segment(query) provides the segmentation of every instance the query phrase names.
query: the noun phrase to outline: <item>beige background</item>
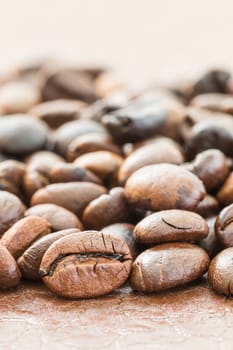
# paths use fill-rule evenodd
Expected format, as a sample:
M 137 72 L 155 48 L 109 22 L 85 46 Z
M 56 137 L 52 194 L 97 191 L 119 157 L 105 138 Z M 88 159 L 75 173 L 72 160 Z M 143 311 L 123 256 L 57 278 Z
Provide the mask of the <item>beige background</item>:
M 151 79 L 165 72 L 169 76 L 173 73 L 195 70 L 210 65 L 216 65 L 233 66 L 233 0 L 83 0 L 0 0 L 1 7 L 0 18 L 0 62 L 3 67 L 19 60 L 24 60 L 27 56 L 32 57 L 37 55 L 44 56 L 57 56 L 82 62 L 102 62 L 110 64 L 128 76 L 136 80 L 142 78 Z

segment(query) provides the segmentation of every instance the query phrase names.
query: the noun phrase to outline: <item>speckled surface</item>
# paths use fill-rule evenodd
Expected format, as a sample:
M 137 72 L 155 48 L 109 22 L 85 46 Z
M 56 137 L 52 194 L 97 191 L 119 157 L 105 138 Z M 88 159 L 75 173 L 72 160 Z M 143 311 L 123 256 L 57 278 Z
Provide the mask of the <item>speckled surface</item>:
M 169 292 L 149 295 L 142 295 L 132 292 L 130 287 L 126 286 L 108 296 L 95 299 L 71 301 L 58 298 L 51 294 L 43 284 L 22 283 L 18 288 L 9 292 L 0 292 L 0 349 L 48 350 L 85 349 L 172 349 L 233 350 L 233 300 L 216 294 L 208 287 L 206 281 L 202 280 L 192 284 L 185 288 L 180 288 Z

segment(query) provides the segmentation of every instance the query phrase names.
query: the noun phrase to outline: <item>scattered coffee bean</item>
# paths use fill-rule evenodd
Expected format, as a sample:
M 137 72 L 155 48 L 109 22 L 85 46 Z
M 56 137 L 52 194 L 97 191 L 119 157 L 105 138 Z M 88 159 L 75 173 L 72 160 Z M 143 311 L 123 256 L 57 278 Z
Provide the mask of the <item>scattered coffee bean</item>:
M 218 202 L 216 198 L 210 195 L 206 195 L 202 201 L 200 202 L 199 203 L 195 211 L 200 215 L 205 218 L 211 217 L 215 215 L 219 212 L 219 206 Z
M 0 242 L 0 289 L 6 289 L 17 286 L 21 278 L 21 274 L 16 262 L 12 255 L 10 253 L 4 245 Z
M 219 214 L 216 219 L 215 228 L 216 235 L 218 239 L 224 247 L 232 247 L 233 245 L 233 204 L 231 204 L 223 209 Z
M 24 216 L 24 213 L 26 209 L 25 207 L 19 198 L 13 194 L 6 191 L 0 191 L 0 235 L 1 235 L 6 231 L 16 222 Z

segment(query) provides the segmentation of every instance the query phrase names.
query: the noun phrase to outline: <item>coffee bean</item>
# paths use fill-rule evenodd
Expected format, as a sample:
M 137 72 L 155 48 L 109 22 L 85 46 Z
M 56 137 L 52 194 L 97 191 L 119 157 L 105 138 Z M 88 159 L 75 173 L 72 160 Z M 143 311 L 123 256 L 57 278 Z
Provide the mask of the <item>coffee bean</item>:
M 210 195 L 206 195 L 202 201 L 200 202 L 199 203 L 195 211 L 200 215 L 205 218 L 207 218 L 216 215 L 219 211 L 219 206 L 218 202 L 216 198 Z
M 203 239 L 198 242 L 198 245 L 206 251 L 210 257 L 211 258 L 213 258 L 222 248 L 222 247 L 216 236 L 215 231 L 215 225 L 216 217 L 214 216 L 206 219 L 209 229 L 209 233 L 207 237 Z
M 6 160 L 0 163 L 0 179 L 4 179 L 18 188 L 21 186 L 22 182 L 22 177 L 24 176 L 25 170 L 25 164 L 21 162 L 14 160 Z
M 134 230 L 134 237 L 137 242 L 144 244 L 156 244 L 165 242 L 186 241 L 197 241 L 204 238 L 208 235 L 208 226 L 205 220 L 199 215 L 190 211 L 180 210 L 172 209 L 174 210 L 166 210 L 155 213 L 148 216 L 137 224 Z
M 126 243 L 120 239 L 109 235 L 103 235 L 102 233 L 94 231 L 88 231 L 80 233 L 76 233 L 62 238 L 52 244 L 48 249 L 44 255 L 40 267 L 40 274 L 48 288 L 55 293 L 61 296 L 71 298 L 88 298 L 106 294 L 121 286 L 125 282 L 129 276 L 132 264 L 132 258 L 128 247 Z
M 47 139 L 47 129 L 44 123 L 36 120 L 28 115 L 14 115 L 8 116 L 0 117 L 0 150 L 6 153 L 17 155 L 24 155 L 40 149 L 44 147 L 46 143 Z
M 172 288 L 177 286 L 181 286 L 187 283 L 195 280 L 202 276 L 207 271 L 209 264 L 209 258 L 206 252 L 199 247 L 188 243 L 170 243 L 159 245 L 145 251 L 137 257 L 133 264 L 130 282 L 133 289 L 142 292 L 155 292 Z
M 16 222 L 24 216 L 24 213 L 26 208 L 25 207 L 19 198 L 13 194 L 6 191 L 0 191 L 0 236 L 6 231 Z
M 123 184 L 128 178 L 128 177 L 138 169 L 142 168 L 143 166 L 160 163 L 164 163 L 181 164 L 184 160 L 183 156 L 180 150 L 178 145 L 171 139 L 163 137 L 165 138 L 160 138 L 156 139 L 152 142 L 141 147 L 137 149 L 131 154 L 126 159 L 123 163 L 119 171 L 119 182 Z
M 45 219 L 41 217 L 34 216 L 30 216 L 20 220 L 13 225 L 10 229 L 3 234 L 1 241 L 7 248 L 16 260 L 36 239 L 41 237 L 50 233 L 51 232 L 50 227 L 50 223 Z
M 217 194 L 217 198 L 219 202 L 222 206 L 225 206 L 231 204 L 233 201 L 233 172 L 231 172 L 220 189 L 219 190 Z
M 35 171 L 40 173 L 45 176 L 49 177 L 51 169 L 56 165 L 64 163 L 64 159 L 60 156 L 53 152 L 47 151 L 37 151 L 39 152 L 35 152 L 30 156 L 26 159 L 26 163 L 27 171 L 33 172 Z
M 228 82 L 231 78 L 231 74 L 228 72 L 224 70 L 219 69 L 215 69 L 207 72 L 202 75 L 196 82 L 194 86 L 193 93 L 195 95 L 197 95 L 205 93 L 212 93 L 217 92 L 222 93 L 226 93 L 228 89 Z
M 83 214 L 83 221 L 85 228 L 99 230 L 106 226 L 117 222 L 121 222 L 128 221 L 130 215 L 129 213 L 129 209 L 124 193 L 124 188 L 117 187 L 112 189 L 108 194 L 104 194 L 95 199 L 89 203 L 85 210 Z
M 21 278 L 21 274 L 16 262 L 12 255 L 10 253 L 4 245 L 0 242 L 0 289 L 6 289 L 17 286 Z
M 232 116 L 233 112 L 233 99 L 232 95 L 228 94 L 216 93 L 207 93 L 209 94 L 204 94 L 196 96 L 190 103 L 194 106 L 207 109 L 209 110 L 221 112 L 231 114 Z
M 23 178 L 23 188 L 27 198 L 27 199 L 31 200 L 30 199 L 35 192 L 42 188 L 50 184 L 48 177 L 44 176 L 44 175 L 37 171 L 26 171 L 26 172 Z
M 232 204 L 222 209 L 222 210 L 219 214 L 216 219 L 215 228 L 216 235 L 218 239 L 224 247 L 232 247 L 233 245 L 233 204 Z
M 82 230 L 83 228 L 82 224 L 78 217 L 72 212 L 60 206 L 53 204 L 39 204 L 29 208 L 25 213 L 25 216 L 37 216 L 45 218 L 50 224 L 51 225 L 51 229 L 53 232 L 63 230 L 74 228 L 76 228 Z
M 138 208 L 154 211 L 168 209 L 178 209 L 195 210 L 200 201 L 205 197 L 205 190 L 201 181 L 192 173 L 175 165 L 169 164 L 159 164 L 157 165 L 151 165 L 143 167 L 132 174 L 127 181 L 125 187 L 125 195 L 131 205 Z
M 61 238 L 71 234 L 80 231 L 74 228 L 72 229 L 68 229 L 52 233 L 45 236 L 39 239 L 34 243 L 22 254 L 18 260 L 18 264 L 23 277 L 30 280 L 40 280 L 39 270 L 40 264 L 44 254 L 51 245 L 56 241 Z
M 70 182 L 68 183 L 62 183 L 52 184 L 45 187 L 41 189 L 34 193 L 31 200 L 31 205 L 34 205 L 48 203 L 52 203 L 63 207 L 73 212 L 80 218 L 86 206 L 94 199 L 98 197 L 102 194 L 106 193 L 106 189 L 99 185 L 87 182 Z
M 219 253 L 211 262 L 209 268 L 208 274 L 208 278 L 209 282 L 213 289 L 219 293 L 229 296 L 233 294 L 233 287 L 232 283 L 233 277 L 233 263 L 232 265 L 233 257 L 233 249 L 232 247 L 224 250 Z

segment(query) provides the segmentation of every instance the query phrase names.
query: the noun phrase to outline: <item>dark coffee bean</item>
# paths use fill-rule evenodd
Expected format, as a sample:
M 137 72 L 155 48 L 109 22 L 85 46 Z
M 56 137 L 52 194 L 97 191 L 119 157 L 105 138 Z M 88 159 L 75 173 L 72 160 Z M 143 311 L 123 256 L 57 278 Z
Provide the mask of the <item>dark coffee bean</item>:
M 225 206 L 231 204 L 233 201 L 233 172 L 231 172 L 229 176 L 227 178 L 222 186 L 219 190 L 217 194 L 217 198 L 219 202 L 222 206 Z
M 233 99 L 232 95 L 230 95 L 219 93 L 207 93 L 209 94 L 204 94 L 196 96 L 191 102 L 191 105 L 201 108 L 204 108 L 209 110 L 221 112 L 231 114 L 233 114 Z
M 199 247 L 188 243 L 169 243 L 160 245 L 145 251 L 137 257 L 133 264 L 130 282 L 133 289 L 142 292 L 155 292 L 172 288 L 178 286 L 180 286 L 197 279 L 203 275 L 207 271 L 209 264 L 209 258 L 206 252 Z
M 4 244 L 15 259 L 17 259 L 35 240 L 41 237 L 50 233 L 51 232 L 50 227 L 50 223 L 45 219 L 41 217 L 34 216 L 30 216 L 20 220 L 13 225 L 9 230 L 4 233 L 1 239 L 2 244 Z
M 31 109 L 30 114 L 45 122 L 50 128 L 55 129 L 68 122 L 79 119 L 84 110 L 86 105 L 82 101 L 70 100 L 61 99 L 57 100 L 46 102 L 40 104 Z
M 156 103 L 152 103 L 148 104 L 140 102 L 134 102 L 126 108 L 116 111 L 111 114 L 105 115 L 102 120 L 103 123 L 116 141 L 121 143 L 128 142 L 134 142 L 159 133 L 164 123 L 166 118 L 167 110 L 162 106 Z
M 41 151 L 37 152 L 34 152 L 31 156 L 26 159 L 26 163 L 27 169 L 28 171 L 33 172 L 35 171 L 40 173 L 48 177 L 50 174 L 51 168 L 52 168 L 56 165 L 64 163 L 64 159 L 58 155 L 52 152 L 48 151 Z
M 183 156 L 179 148 L 178 144 L 171 139 L 163 137 L 165 138 L 160 138 L 156 139 L 152 142 L 145 145 L 137 149 L 131 154 L 125 160 L 120 168 L 118 177 L 121 184 L 124 184 L 128 177 L 138 169 L 142 168 L 143 166 L 160 163 L 164 163 L 181 164 L 184 160 Z
M 84 120 L 80 119 L 80 120 L 69 122 L 63 125 L 56 130 L 54 135 L 56 146 L 56 151 L 60 154 L 64 156 L 66 155 L 69 144 L 76 138 L 82 135 L 89 134 L 91 133 L 94 134 L 98 133 L 106 135 L 107 133 L 103 126 L 96 122 L 91 120 Z
M 120 238 L 126 242 L 130 250 L 133 260 L 135 260 L 135 259 L 139 253 L 139 247 L 136 242 L 133 236 L 134 225 L 127 223 L 116 223 L 105 227 L 101 230 L 103 234 L 106 234 Z
M 36 120 L 28 115 L 14 115 L 8 116 L 0 117 L 0 147 L 1 151 L 7 153 L 17 155 L 23 155 L 40 149 L 44 147 L 46 143 L 47 137 L 47 129 L 45 125 L 41 122 Z
M 82 224 L 78 217 L 72 212 L 60 206 L 53 204 L 40 204 L 29 208 L 25 213 L 25 216 L 37 216 L 45 218 L 50 224 L 51 225 L 51 229 L 53 232 L 72 228 L 76 228 L 82 230 L 83 228 Z
M 178 166 L 170 164 L 159 164 L 157 165 L 149 165 L 138 170 L 130 176 L 125 185 L 125 193 L 128 200 L 131 205 L 138 208 L 155 211 L 167 209 L 178 209 L 195 210 L 200 201 L 205 197 L 205 189 L 201 181 L 193 174 Z
M 17 286 L 21 278 L 21 274 L 16 262 L 12 255 L 10 253 L 4 245 L 0 242 L 0 289 L 6 289 Z
M 99 151 L 108 151 L 121 155 L 121 151 L 119 147 L 113 143 L 111 139 L 108 135 L 100 134 L 88 134 L 77 137 L 69 144 L 67 151 L 67 154 L 66 159 L 67 157 L 68 161 L 73 161 L 80 156 L 87 153 Z
M 26 208 L 25 207 L 19 198 L 13 194 L 5 191 L 0 191 L 0 235 L 1 235 L 6 231 L 17 221 L 23 217 Z
M 216 235 L 218 239 L 224 247 L 232 247 L 233 245 L 233 204 L 232 204 L 222 209 L 222 210 L 219 214 L 216 219 L 215 228 Z
M 182 210 L 175 210 L 166 210 L 155 213 L 148 216 L 137 224 L 134 230 L 134 237 L 137 242 L 144 244 L 155 244 L 167 242 L 184 241 L 197 241 L 204 238 L 208 235 L 208 226 L 205 220 L 199 215 L 193 212 Z
M 40 264 L 44 254 L 51 245 L 56 241 L 61 238 L 71 234 L 80 231 L 77 229 L 67 229 L 49 234 L 39 239 L 28 248 L 21 256 L 18 260 L 18 264 L 23 277 L 30 280 L 40 280 L 39 270 Z
M 129 220 L 129 209 L 124 193 L 124 189 L 120 188 L 121 187 L 116 187 L 111 190 L 109 194 L 104 194 L 95 199 L 89 203 L 85 210 L 83 214 L 83 221 L 85 228 L 92 229 L 100 230 L 105 226 L 118 222 L 124 222 Z
M 222 93 L 226 93 L 228 89 L 228 82 L 231 78 L 231 74 L 225 70 L 215 69 L 216 70 L 211 70 L 203 74 L 196 82 L 193 89 L 193 95 L 197 95 L 205 93 L 215 93 L 213 92 Z
M 23 188 L 27 198 L 27 199 L 31 200 L 30 199 L 35 192 L 44 187 L 48 185 L 49 185 L 50 181 L 49 181 L 48 177 L 44 176 L 44 175 L 37 171 L 26 171 L 26 172 L 23 178 Z
M 233 263 L 232 265 L 233 257 L 233 249 L 232 247 L 224 250 L 219 253 L 211 262 L 209 268 L 208 274 L 208 278 L 209 282 L 213 289 L 219 293 L 229 296 L 233 294 L 233 286 L 232 282 L 233 278 Z
M 201 152 L 197 155 L 193 162 L 188 165 L 188 170 L 192 172 L 200 178 L 203 182 L 207 191 L 215 190 L 222 185 L 226 178 L 229 173 L 229 166 L 228 161 L 225 155 L 220 151 L 216 149 L 212 149 Z
M 216 217 L 214 216 L 206 219 L 209 229 L 209 233 L 207 237 L 203 239 L 198 242 L 198 245 L 206 251 L 210 257 L 211 258 L 213 258 L 222 248 L 221 244 L 220 243 L 217 239 L 215 232 L 215 225 Z
M 65 183 L 52 184 L 45 187 L 37 191 L 33 196 L 31 200 L 31 206 L 39 204 L 50 203 L 56 204 L 65 208 L 73 212 L 80 218 L 86 206 L 94 199 L 98 197 L 102 194 L 106 193 L 106 189 L 99 185 L 87 182 L 71 182 Z
M 83 181 L 90 182 L 98 184 L 102 184 L 102 181 L 95 174 L 91 172 L 86 169 L 82 168 L 75 164 L 65 163 L 60 163 L 62 164 L 55 165 L 51 170 L 50 175 L 50 179 L 52 183 L 79 181 Z
M 216 215 L 219 211 L 219 206 L 218 202 L 216 198 L 210 195 L 206 195 L 202 201 L 200 202 L 199 203 L 195 211 L 200 215 L 205 218 L 207 218 Z
M 76 233 L 62 238 L 52 244 L 48 249 L 44 255 L 40 267 L 40 274 L 48 288 L 58 295 L 71 298 L 86 298 L 98 296 L 106 294 L 121 286 L 126 281 L 129 276 L 132 264 L 132 258 L 127 244 L 121 239 L 94 231 L 88 231 L 80 233 Z

